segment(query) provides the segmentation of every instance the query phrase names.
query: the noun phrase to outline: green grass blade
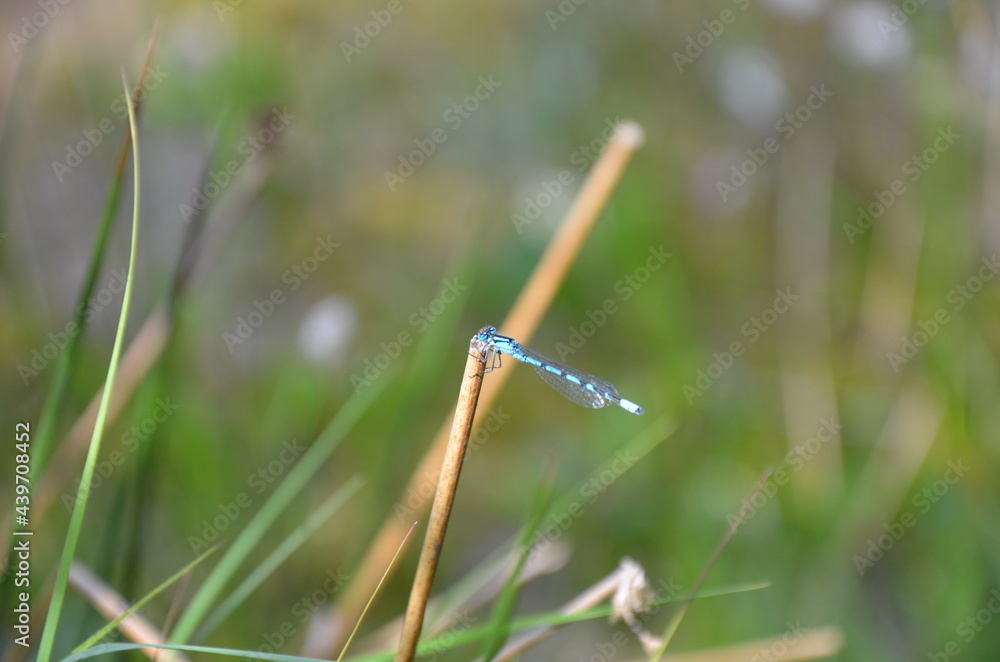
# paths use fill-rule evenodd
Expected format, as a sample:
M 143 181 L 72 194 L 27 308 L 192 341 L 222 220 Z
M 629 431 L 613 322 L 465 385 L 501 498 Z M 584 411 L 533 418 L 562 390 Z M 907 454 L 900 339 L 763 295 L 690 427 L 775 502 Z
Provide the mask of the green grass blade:
M 82 287 L 70 323 L 75 332 L 67 335 L 66 346 L 55 362 L 54 372 L 46 393 L 39 416 L 37 429 L 33 438 L 32 460 L 29 467 L 28 482 L 29 490 L 34 491 L 37 481 L 49 458 L 58 422 L 58 415 L 64 408 L 71 377 L 76 366 L 87 320 L 87 302 L 92 297 L 106 250 L 108 237 L 116 216 L 131 142 L 131 133 L 125 132 L 102 214 L 99 221 Z M 158 31 L 154 27 L 154 31 L 136 90 L 139 90 L 146 74 Z M 0 607 L 6 614 L 14 591 L 0 591 Z M 12 537 L 5 558 L 12 558 L 14 540 Z M 142 101 L 136 101 L 137 116 L 141 109 Z
M 621 447 L 620 451 L 635 462 L 629 468 L 636 465 L 657 447 L 671 437 L 678 427 L 673 418 L 668 415 L 664 415 L 645 428 L 627 444 Z M 559 496 L 552 509 L 556 511 L 567 511 L 579 498 L 579 490 L 574 488 Z M 593 479 L 597 479 L 616 462 L 618 458 L 617 453 L 590 473 L 583 482 L 588 482 Z
M 111 643 L 99 645 L 71 655 L 58 662 L 75 662 L 112 653 L 147 648 L 154 648 L 242 658 L 272 662 L 326 662 L 311 658 L 249 650 L 181 644 L 124 643 Z
M 354 476 L 332 495 L 275 549 L 233 592 L 211 615 L 197 633 L 198 638 L 204 638 L 216 627 L 257 588 L 296 550 L 335 513 L 363 486 L 365 481 L 359 476 Z
M 237 649 L 180 644 L 119 643 L 115 644 L 102 644 L 64 658 L 58 662 L 75 662 L 110 653 L 143 648 L 158 648 L 225 656 L 245 657 L 268 662 L 318 662 L 315 658 Z M 546 625 L 568 624 L 601 618 L 607 618 L 612 608 L 607 605 L 578 613 L 568 615 L 554 612 L 521 618 L 511 622 L 510 629 L 514 632 Z M 451 648 L 472 643 L 485 637 L 488 632 L 488 625 L 477 628 L 471 628 L 460 633 L 447 632 L 423 643 L 417 650 L 418 657 L 434 652 L 441 653 Z M 724 589 L 703 591 L 694 600 L 730 595 L 771 587 L 771 582 L 755 582 Z M 358 657 L 348 658 L 347 662 L 390 662 L 396 656 L 392 650 Z M 688 601 L 689 597 L 677 597 L 654 602 L 654 606 Z
M 501 648 L 509 635 L 510 621 L 519 593 L 519 580 L 534 540 L 537 536 L 544 516 L 549 511 L 548 506 L 551 502 L 554 489 L 555 479 L 554 467 L 550 466 L 546 471 L 547 475 L 538 485 L 529 516 L 519 535 L 516 547 L 517 559 L 504 585 L 498 595 L 489 626 L 489 635 L 482 656 L 486 660 L 491 660 Z
M 374 385 L 349 399 L 270 497 L 228 548 L 226 553 L 209 575 L 185 610 L 170 638 L 171 643 L 185 643 L 191 638 L 199 624 L 203 622 L 210 607 L 242 563 L 263 539 L 267 530 L 299 495 L 362 415 L 368 411 L 384 387 L 383 383 Z
M 97 230 L 79 299 L 73 315 L 72 326 L 77 332 L 69 335 L 65 350 L 59 359 L 40 414 L 38 429 L 34 437 L 33 454 L 29 477 L 29 485 L 35 485 L 34 478 L 44 467 L 50 453 L 50 448 L 56 426 L 58 413 L 62 410 L 69 384 L 69 378 L 76 364 L 80 344 L 86 324 L 87 302 L 93 293 L 107 246 L 107 242 L 121 195 L 122 185 L 132 138 L 131 132 L 127 132 L 123 138 L 111 183 Z M 137 93 L 141 89 L 149 69 L 152 53 L 158 37 L 159 27 L 158 22 L 153 31 L 136 88 Z M 142 108 L 142 99 L 135 99 L 135 111 L 137 118 Z
M 204 552 L 145 596 L 133 604 L 119 616 L 107 624 L 73 650 L 73 654 L 83 651 L 97 643 L 122 622 L 139 610 L 149 601 L 174 583 L 216 551 L 222 544 L 218 544 Z
M 104 425 L 115 379 L 126 327 L 133 286 L 139 218 L 140 192 L 140 164 L 134 103 L 123 71 L 122 75 L 128 109 L 133 152 L 134 190 L 132 230 L 128 274 L 118 326 L 99 409 L 81 481 L 77 493 L 59 566 L 47 617 L 39 645 L 37 661 L 48 662 L 51 655 L 55 635 L 67 587 L 70 567 L 78 541 L 89 495 L 89 488 L 91 484 L 104 431 Z
M 511 634 L 544 626 L 566 625 L 596 619 L 607 619 L 613 608 L 607 604 L 576 613 L 566 614 L 559 612 L 551 612 L 522 617 L 511 621 L 509 628 Z M 489 635 L 491 624 L 469 628 L 459 631 L 455 629 L 441 634 L 424 642 L 418 647 L 417 656 L 439 655 L 453 648 L 470 644 L 483 639 Z M 769 588 L 772 584 L 768 580 L 738 585 L 728 588 L 701 592 L 694 600 L 737 594 Z M 349 659 L 348 662 L 391 662 L 396 655 L 392 650 Z M 686 597 L 674 597 L 652 602 L 653 606 L 682 603 L 692 598 Z
M 183 644 L 116 643 L 99 645 L 68 656 L 58 662 L 75 662 L 111 653 L 144 648 L 157 648 L 232 657 L 242 657 L 269 662 L 318 662 L 313 658 L 257 651 Z M 537 627 L 541 625 L 566 624 L 600 618 L 607 618 L 611 610 L 610 605 L 567 616 L 556 612 L 517 619 L 511 623 L 511 631 L 517 631 Z M 430 651 L 442 652 L 452 647 L 477 641 L 487 635 L 487 627 L 470 629 L 458 634 L 446 633 L 424 643 L 418 649 L 418 656 L 425 655 Z M 769 582 L 759 582 L 716 591 L 703 591 L 695 600 L 756 590 L 770 586 Z M 394 657 L 394 651 L 349 658 L 347 662 L 372 662 L 391 661 Z M 684 601 L 690 598 L 674 598 L 653 603 L 659 605 Z
M 691 593 L 692 599 L 697 595 L 712 569 L 740 526 L 756 496 L 765 485 L 775 470 L 771 469 L 764 472 L 751 491 L 745 498 L 736 519 L 730 523 L 726 531 L 722 536 L 696 582 Z M 661 660 L 685 616 L 692 601 L 685 601 L 671 619 L 661 639 L 660 647 L 649 656 L 650 662 L 657 662 Z
M 31 465 L 31 473 L 37 476 L 47 462 L 56 424 L 57 415 L 62 409 L 68 388 L 70 376 L 76 364 L 84 329 L 86 325 L 86 303 L 93 293 L 103 260 L 108 238 L 120 197 L 122 182 L 117 176 L 112 182 L 97 231 L 83 287 L 80 294 L 79 303 L 75 309 L 71 323 L 75 333 L 69 335 L 65 350 L 60 356 L 39 417 L 38 431 L 34 447 L 35 456 Z M 31 484 L 36 484 L 32 478 Z

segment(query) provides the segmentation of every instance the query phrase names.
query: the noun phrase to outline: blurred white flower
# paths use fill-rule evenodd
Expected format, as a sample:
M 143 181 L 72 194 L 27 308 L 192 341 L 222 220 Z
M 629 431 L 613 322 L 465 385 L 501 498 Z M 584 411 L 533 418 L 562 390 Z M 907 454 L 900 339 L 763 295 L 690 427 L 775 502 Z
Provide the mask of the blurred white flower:
M 910 17 L 897 6 L 878 2 L 859 2 L 837 7 L 832 14 L 830 22 L 830 39 L 833 52 L 846 62 L 857 66 L 873 68 L 885 68 L 895 66 L 904 62 L 911 50 L 912 38 L 906 23 Z
M 777 63 L 770 53 L 760 48 L 744 47 L 731 50 L 723 58 L 718 73 L 718 92 L 725 109 L 745 125 L 756 130 L 770 129 L 782 111 L 786 109 L 788 97 L 787 89 Z
M 333 366 L 341 365 L 347 349 L 355 334 L 358 316 L 354 306 L 348 299 L 338 296 L 331 296 L 316 303 L 305 316 L 299 328 L 298 341 L 302 352 L 313 361 Z

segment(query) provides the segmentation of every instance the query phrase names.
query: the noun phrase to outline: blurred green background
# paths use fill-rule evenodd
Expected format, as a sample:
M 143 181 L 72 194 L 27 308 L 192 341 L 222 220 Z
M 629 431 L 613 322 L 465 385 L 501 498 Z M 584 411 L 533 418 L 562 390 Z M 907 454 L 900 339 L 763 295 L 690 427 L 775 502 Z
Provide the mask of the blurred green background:
M 253 568 L 335 489 L 358 474 L 366 487 L 203 644 L 255 649 L 332 568 L 351 575 L 455 399 L 468 340 L 481 325 L 501 323 L 616 122 L 633 118 L 647 135 L 530 346 L 612 382 L 647 414 L 577 408 L 520 368 L 494 407 L 508 418 L 467 459 L 436 588 L 450 587 L 520 529 L 546 458 L 558 458 L 557 493 L 573 493 L 620 448 L 668 419 L 679 428 L 599 495 L 559 540 L 572 552 L 564 569 L 527 587 L 518 613 L 552 611 L 630 556 L 643 564 L 653 585 L 670 580 L 687 592 L 762 471 L 777 469 L 705 584 L 712 590 L 767 579 L 771 588 L 694 603 L 670 650 L 697 649 L 783 634 L 793 624 L 843 628 L 845 660 L 997 659 L 1000 520 L 997 278 L 1000 65 L 994 4 L 799 0 L 697 3 L 517 2 L 492 5 L 410 2 L 273 2 L 4 2 L 0 150 L 0 422 L 9 440 L 16 421 L 37 421 L 55 363 L 33 363 L 71 319 L 124 131 L 120 69 L 135 82 L 156 17 L 162 21 L 141 117 L 142 213 L 130 340 L 168 291 L 204 172 L 207 230 L 167 348 L 106 436 L 102 455 L 118 450 L 126 459 L 93 491 L 79 557 L 132 600 L 193 559 L 190 538 L 243 490 L 252 503 L 221 537 L 232 540 L 294 463 L 280 459 L 285 441 L 308 446 L 355 390 L 385 390 L 246 567 Z M 130 168 L 94 306 L 56 439 L 60 440 L 103 382 L 122 300 L 114 281 L 129 261 Z M 523 659 L 586 660 L 622 626 L 597 620 L 569 627 Z M 34 566 L 39 587 L 57 562 L 69 514 L 60 503 L 36 532 Z M 415 542 L 363 628 L 369 632 L 401 613 L 419 547 Z M 55 652 L 64 654 L 102 621 L 73 591 Z M 0 454 L 4 503 L 12 503 L 13 449 Z M 167 619 L 171 601 L 163 596 L 143 612 L 158 626 Z M 303 626 L 281 652 L 302 650 Z M 82 465 L 66 467 L 74 490 Z M 209 571 L 197 569 L 185 597 Z M 277 482 L 252 483 L 262 469 Z M 621 660 L 642 654 L 632 643 Z

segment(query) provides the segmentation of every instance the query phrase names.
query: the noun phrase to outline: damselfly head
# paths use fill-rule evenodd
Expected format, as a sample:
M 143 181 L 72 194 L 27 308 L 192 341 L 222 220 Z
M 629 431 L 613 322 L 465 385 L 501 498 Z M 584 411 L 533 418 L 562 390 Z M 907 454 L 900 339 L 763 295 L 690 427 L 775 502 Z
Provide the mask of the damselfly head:
M 482 342 L 488 342 L 496 335 L 497 331 L 496 327 L 492 326 L 485 326 L 481 328 L 477 334 L 477 339 Z

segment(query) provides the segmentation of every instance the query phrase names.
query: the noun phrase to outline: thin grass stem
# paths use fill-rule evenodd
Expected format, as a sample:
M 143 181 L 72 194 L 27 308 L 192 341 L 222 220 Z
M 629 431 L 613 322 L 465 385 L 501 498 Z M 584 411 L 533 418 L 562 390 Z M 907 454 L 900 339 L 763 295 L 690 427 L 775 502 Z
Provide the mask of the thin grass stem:
M 87 321 L 87 301 L 92 297 L 106 250 L 107 242 L 121 196 L 122 184 L 131 146 L 132 135 L 130 131 L 125 131 L 96 235 L 70 328 L 77 329 L 76 333 L 69 334 L 66 346 L 55 365 L 55 370 L 42 407 L 33 444 L 33 455 L 29 470 L 28 482 L 33 506 L 33 518 L 36 523 L 43 521 L 48 508 L 40 506 L 35 494 L 53 451 L 53 442 L 60 415 L 64 410 L 71 377 L 77 365 L 79 352 Z M 144 88 L 154 50 L 158 40 L 159 24 L 156 20 L 138 80 L 134 87 L 136 117 L 141 113 L 142 103 L 138 96 Z M 0 531 L 7 533 L 12 531 L 13 517 L 8 514 L 0 525 Z M 2 591 L 0 595 L 0 607 L 7 613 L 7 602 L 15 591 Z M 5 566 L 14 542 L 12 537 L 11 542 L 3 553 L 0 566 Z M 93 429 L 93 420 L 85 433 Z M 74 468 L 79 464 L 71 463 Z
M 746 516 L 751 506 L 752 501 L 765 485 L 773 473 L 773 470 L 767 470 L 761 475 L 748 496 L 744 499 L 742 507 L 719 541 L 704 569 L 692 589 L 690 598 L 683 602 L 668 624 L 659 649 L 650 656 L 650 662 L 657 662 L 662 659 L 665 652 L 685 615 L 707 579 L 712 569 L 727 546 Z
M 140 167 L 137 125 L 133 101 L 123 69 L 122 74 L 127 106 L 132 142 L 134 188 L 131 241 L 128 271 L 119 322 L 110 360 L 102 399 L 75 503 L 72 512 L 52 594 L 47 617 L 39 646 L 37 660 L 41 662 L 49 662 L 68 583 L 70 568 L 79 538 L 88 500 L 90 488 L 105 427 L 106 416 L 111 393 L 113 389 L 127 323 L 128 314 L 132 296 L 138 238 L 140 199 Z

